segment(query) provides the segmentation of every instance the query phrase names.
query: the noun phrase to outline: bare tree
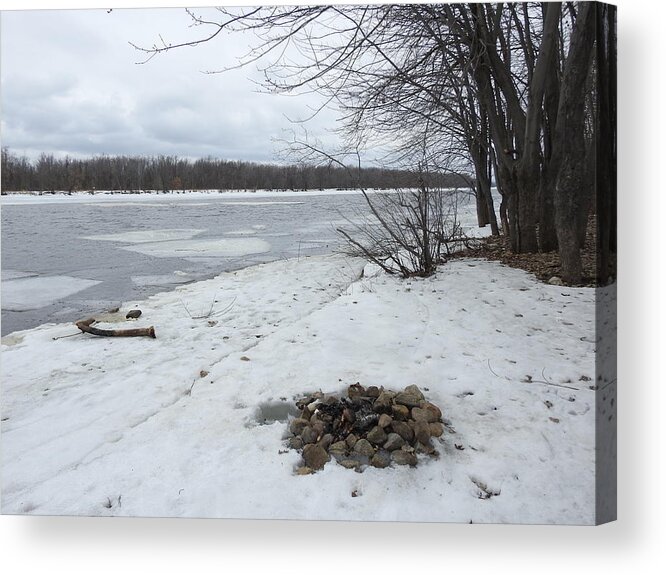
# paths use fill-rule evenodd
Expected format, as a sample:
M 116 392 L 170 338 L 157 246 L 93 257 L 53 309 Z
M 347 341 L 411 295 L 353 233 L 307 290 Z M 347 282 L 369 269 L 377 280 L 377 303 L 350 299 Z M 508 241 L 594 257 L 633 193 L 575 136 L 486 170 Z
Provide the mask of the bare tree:
M 593 140 L 599 131 L 587 129 L 597 111 L 592 53 L 597 29 L 590 3 L 555 3 L 281 7 L 234 10 L 220 8 L 219 19 L 207 19 L 190 12 L 195 24 L 213 31 L 206 36 L 181 45 L 194 45 L 217 36 L 224 29 L 256 32 L 259 42 L 240 64 L 264 61 L 265 87 L 274 92 L 318 91 L 343 111 L 343 128 L 351 139 L 382 137 L 401 143 L 394 149 L 398 158 L 406 158 L 415 140 L 427 139 L 430 165 L 451 164 L 434 156 L 456 157 L 463 172 L 466 166 L 476 192 L 479 223 L 490 220 L 494 231 L 499 231 L 489 184 L 494 180 L 501 195 L 500 220 L 515 252 L 533 252 L 559 248 L 566 280 L 575 283 L 581 280 L 580 246 L 592 207 L 590 185 Z M 147 59 L 175 47 L 164 43 L 144 50 Z M 612 228 L 601 233 L 609 244 L 614 233 L 612 219 L 606 216 L 600 224 Z

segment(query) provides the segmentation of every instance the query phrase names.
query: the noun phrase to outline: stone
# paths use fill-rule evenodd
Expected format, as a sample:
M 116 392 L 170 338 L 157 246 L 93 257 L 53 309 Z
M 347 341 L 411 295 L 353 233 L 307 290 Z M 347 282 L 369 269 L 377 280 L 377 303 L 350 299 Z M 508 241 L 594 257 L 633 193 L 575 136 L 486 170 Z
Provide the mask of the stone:
M 383 428 L 379 426 L 374 426 L 368 433 L 366 437 L 368 441 L 374 445 L 382 445 L 386 441 L 387 437 L 386 433 Z
M 313 430 L 316 432 L 317 436 L 317 440 L 319 440 L 326 432 L 326 427 L 324 423 L 320 421 L 318 421 L 313 424 L 312 425 Z
M 426 410 L 419 407 L 415 407 L 411 409 L 411 417 L 416 421 L 421 419 L 427 421 L 428 415 L 429 417 L 429 412 Z
M 308 475 L 313 473 L 313 469 L 310 468 L 306 466 L 302 466 L 297 469 L 296 472 L 297 475 Z
M 435 422 L 440 420 L 442 415 L 441 411 L 438 407 L 431 403 L 427 402 L 421 402 L 421 406 L 419 407 L 412 408 L 411 415 L 414 420 L 425 419 L 429 423 Z
M 392 397 L 386 392 L 381 392 L 379 396 L 375 400 L 373 404 L 373 410 L 378 413 L 391 413 L 391 405 Z
M 406 421 L 410 416 L 410 412 L 409 408 L 403 405 L 396 404 L 392 406 L 392 410 L 393 418 L 402 421 Z
M 345 459 L 338 462 L 340 465 L 348 469 L 357 469 L 361 466 L 361 462 L 355 459 Z
M 358 440 L 358 438 L 355 434 L 351 433 L 350 433 L 345 440 L 345 442 L 349 449 L 352 449 L 355 445 Z
M 405 440 L 401 436 L 396 433 L 392 432 L 393 433 L 389 433 L 386 441 L 383 446 L 387 451 L 393 451 L 401 448 L 405 444 Z
M 396 450 L 391 453 L 391 460 L 398 465 L 406 465 L 415 466 L 417 463 L 417 459 L 416 454 L 401 450 Z
M 325 434 L 321 437 L 321 439 L 316 443 L 325 450 L 328 450 L 331 445 L 333 441 L 333 436 L 329 433 Z
M 309 426 L 305 427 L 301 433 L 301 438 L 304 444 L 313 444 L 317 442 L 319 436 L 317 432 L 313 427 L 308 425 Z
M 296 435 L 300 435 L 305 427 L 309 425 L 309 421 L 305 419 L 301 418 L 297 418 L 292 420 L 290 424 L 290 430 L 292 434 Z
M 420 419 L 415 421 L 414 433 L 415 439 L 420 443 L 425 446 L 430 446 L 430 433 L 429 426 L 428 422 L 424 419 Z
M 428 414 L 427 419 L 428 423 L 432 423 L 435 422 L 440 421 L 442 417 L 442 413 L 439 407 L 429 402 L 425 402 L 421 404 L 421 408 L 425 410 Z
M 369 386 L 366 390 L 365 396 L 369 397 L 375 399 L 379 397 L 381 393 L 381 390 L 376 386 Z
M 405 391 L 398 393 L 395 397 L 395 403 L 405 406 L 409 408 L 418 407 L 423 399 L 423 397 L 416 394 Z
M 364 387 L 358 383 L 348 386 L 348 398 L 354 398 L 363 396 L 367 393 Z
M 558 276 L 553 276 L 548 280 L 548 284 L 558 286 L 563 286 L 564 284 L 561 278 L 557 277 Z
M 373 467 L 380 468 L 385 468 L 389 466 L 391 459 L 389 453 L 385 451 L 378 451 L 372 458 L 370 462 Z
M 384 428 L 388 427 L 391 423 L 393 418 L 389 415 L 384 413 L 380 415 L 378 422 L 379 427 Z
M 342 454 L 346 453 L 348 447 L 345 441 L 339 441 L 331 444 L 328 448 L 329 452 L 335 455 Z
M 409 385 L 405 388 L 405 392 L 416 395 L 417 396 L 422 400 L 426 399 L 425 398 L 418 386 L 411 384 L 413 385 Z
M 441 423 L 437 422 L 431 422 L 433 423 L 429 423 L 429 431 L 431 436 L 434 437 L 440 437 L 442 436 L 444 431 L 444 427 Z
M 411 427 L 406 422 L 394 420 L 391 425 L 391 430 L 400 436 L 400 437 L 407 442 L 411 442 L 414 437 L 414 433 Z
M 303 456 L 306 466 L 314 470 L 322 469 L 329 460 L 330 462 L 330 455 L 321 447 L 318 445 L 310 444 L 304 446 L 303 452 Z
M 292 449 L 298 450 L 302 449 L 303 445 L 304 445 L 301 437 L 297 436 L 296 436 L 289 438 L 289 447 Z
M 126 319 L 135 319 L 139 318 L 142 314 L 142 311 L 138 309 L 134 309 L 136 310 L 131 310 L 127 312 L 126 317 Z
M 353 450 L 354 452 L 367 457 L 371 457 L 375 454 L 375 450 L 371 444 L 367 439 L 361 439 L 358 440 L 354 446 Z
M 424 453 L 433 456 L 438 453 L 435 449 L 431 444 L 424 445 L 417 441 L 415 445 L 415 450 L 419 453 Z
M 319 400 L 315 400 L 309 403 L 308 403 L 306 407 L 310 414 L 314 414 L 316 410 L 319 403 L 320 403 Z

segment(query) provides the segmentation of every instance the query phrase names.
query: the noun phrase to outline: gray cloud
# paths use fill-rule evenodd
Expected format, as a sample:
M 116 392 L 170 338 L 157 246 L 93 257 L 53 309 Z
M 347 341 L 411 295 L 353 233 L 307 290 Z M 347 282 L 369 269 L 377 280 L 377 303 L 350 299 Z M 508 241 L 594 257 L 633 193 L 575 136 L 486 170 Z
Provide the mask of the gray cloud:
M 188 157 L 216 156 L 267 162 L 275 159 L 275 139 L 281 138 L 292 125 L 286 118 L 304 118 L 320 103 L 317 96 L 286 97 L 259 93 L 255 82 L 260 75 L 251 68 L 216 74 L 201 74 L 202 70 L 219 69 L 233 64 L 247 49 L 250 38 L 234 35 L 199 47 L 169 52 L 143 65 L 135 64 L 143 57 L 128 42 L 151 46 L 161 36 L 173 42 L 193 38 L 188 16 L 179 9 L 115 10 L 110 14 L 103 10 L 59 10 L 2 13 L 2 145 L 35 158 L 41 152 L 82 156 L 94 154 L 170 154 Z M 335 125 L 335 112 L 327 111 L 309 124 L 309 132 L 335 142 L 325 131 Z

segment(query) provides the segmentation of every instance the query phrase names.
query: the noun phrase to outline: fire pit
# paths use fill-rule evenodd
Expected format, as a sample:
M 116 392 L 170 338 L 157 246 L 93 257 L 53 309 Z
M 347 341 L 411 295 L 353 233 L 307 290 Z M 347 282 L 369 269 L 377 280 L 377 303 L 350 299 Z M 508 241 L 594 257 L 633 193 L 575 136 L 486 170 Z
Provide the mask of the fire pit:
M 420 389 L 415 385 L 409 385 L 404 390 L 396 392 L 373 386 L 365 387 L 357 383 L 348 387 L 346 396 L 340 397 L 319 392 L 305 396 L 295 403 L 300 415 L 289 422 L 288 446 L 301 452 L 304 460 L 295 472 L 300 475 L 309 474 L 321 469 L 332 459 L 344 467 L 361 472 L 369 465 L 378 468 L 385 468 L 394 465 L 416 466 L 418 462 L 417 453 L 436 458 L 439 454 L 432 444 L 432 437 L 439 437 L 443 434 L 442 413 L 439 407 L 426 400 Z

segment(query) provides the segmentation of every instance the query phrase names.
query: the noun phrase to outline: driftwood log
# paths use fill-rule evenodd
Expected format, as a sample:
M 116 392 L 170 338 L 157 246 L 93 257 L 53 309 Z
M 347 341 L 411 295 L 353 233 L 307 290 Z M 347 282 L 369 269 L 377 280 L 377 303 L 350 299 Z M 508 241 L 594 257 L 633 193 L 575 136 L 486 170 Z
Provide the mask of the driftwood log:
M 126 329 L 101 329 L 93 327 L 92 324 L 96 321 L 94 317 L 78 321 L 75 325 L 82 331 L 94 335 L 112 337 L 124 337 L 147 336 L 152 338 L 156 338 L 154 327 Z

